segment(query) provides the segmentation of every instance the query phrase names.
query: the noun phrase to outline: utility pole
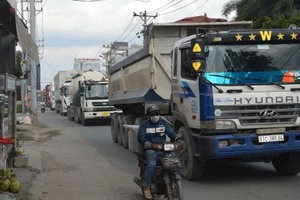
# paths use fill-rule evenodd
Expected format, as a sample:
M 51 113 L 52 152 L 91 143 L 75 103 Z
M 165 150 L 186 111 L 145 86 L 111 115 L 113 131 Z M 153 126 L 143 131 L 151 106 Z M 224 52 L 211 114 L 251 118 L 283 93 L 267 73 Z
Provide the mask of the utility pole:
M 143 41 L 145 47 L 146 37 L 147 26 L 147 22 L 152 16 L 154 19 L 158 16 L 157 12 L 156 15 L 147 15 L 147 13 L 145 10 L 143 14 L 141 11 L 139 15 L 134 12 L 133 15 L 135 18 L 136 16 L 140 17 L 143 22 L 143 39 L 144 37 Z
M 37 92 L 36 88 L 37 78 L 36 71 L 37 73 L 36 67 L 36 63 L 32 58 L 31 61 L 30 77 L 31 81 L 31 110 L 35 115 L 36 113 L 36 98 Z M 36 40 L 36 15 L 35 4 L 35 0 L 30 0 L 30 31 L 31 37 L 35 43 Z

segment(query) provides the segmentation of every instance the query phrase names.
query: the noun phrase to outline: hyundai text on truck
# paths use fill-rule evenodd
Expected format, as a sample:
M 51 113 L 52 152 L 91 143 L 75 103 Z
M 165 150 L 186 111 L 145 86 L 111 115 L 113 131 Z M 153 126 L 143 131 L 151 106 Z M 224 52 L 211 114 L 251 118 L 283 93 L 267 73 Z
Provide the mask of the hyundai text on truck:
M 184 150 L 176 152 L 184 167 L 181 171 L 181 177 L 189 180 L 201 178 L 204 173 L 207 161 L 224 161 L 239 162 L 250 161 L 271 162 L 278 173 L 286 175 L 295 175 L 299 173 L 300 167 L 300 92 L 300 29 L 280 29 L 258 30 L 243 29 L 238 26 L 238 22 L 228 22 L 222 26 L 220 22 L 208 25 L 200 24 L 152 24 L 148 26 L 148 35 L 143 49 L 109 69 L 109 103 L 123 110 L 122 114 L 113 114 L 111 126 L 112 139 L 133 151 L 141 151 L 136 139 L 136 135 L 139 124 L 145 119 L 145 110 L 148 104 L 156 103 L 161 109 L 161 114 L 172 124 L 176 134 L 185 141 Z M 225 31 L 225 26 L 231 29 Z
M 77 73 L 72 79 L 69 89 L 70 93 L 70 105 L 67 110 L 68 110 L 67 115 L 69 120 L 73 120 L 77 123 L 82 123 L 83 126 L 87 126 L 89 122 L 109 121 L 111 116 L 111 112 L 117 112 L 121 113 L 122 111 L 118 110 L 113 106 L 109 105 L 108 100 L 108 81 L 104 75 L 100 72 L 91 70 L 90 71 Z
M 55 111 L 56 113 L 60 113 L 62 115 L 66 115 L 67 113 L 67 106 L 69 103 L 69 85 L 73 76 L 77 73 L 77 70 L 66 70 L 64 71 L 59 71 L 54 77 L 54 84 L 55 92 L 54 90 L 55 96 Z

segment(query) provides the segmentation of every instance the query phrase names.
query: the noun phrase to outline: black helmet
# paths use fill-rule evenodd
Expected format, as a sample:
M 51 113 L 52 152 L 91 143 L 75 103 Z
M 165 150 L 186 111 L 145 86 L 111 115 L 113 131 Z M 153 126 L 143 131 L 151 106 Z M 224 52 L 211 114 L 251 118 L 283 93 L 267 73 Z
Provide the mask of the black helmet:
M 160 112 L 159 106 L 158 108 L 155 104 L 150 104 L 147 108 L 147 115 L 148 115 L 153 112 Z

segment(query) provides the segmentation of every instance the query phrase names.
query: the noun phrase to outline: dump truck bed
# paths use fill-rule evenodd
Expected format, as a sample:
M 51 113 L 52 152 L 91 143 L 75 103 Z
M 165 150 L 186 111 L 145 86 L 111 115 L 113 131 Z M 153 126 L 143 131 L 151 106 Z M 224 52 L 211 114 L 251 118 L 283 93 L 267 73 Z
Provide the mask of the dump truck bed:
M 148 25 L 146 38 L 145 36 L 144 48 L 128 57 L 110 68 L 109 71 L 109 101 L 111 105 L 133 104 L 149 102 L 162 102 L 170 100 L 171 94 L 171 52 L 174 46 L 175 42 L 183 38 L 196 33 L 196 29 L 200 27 L 211 27 L 220 30 L 224 30 L 245 28 L 249 28 L 252 22 L 246 21 L 241 22 L 225 22 L 203 23 L 179 23 L 157 24 L 152 24 Z

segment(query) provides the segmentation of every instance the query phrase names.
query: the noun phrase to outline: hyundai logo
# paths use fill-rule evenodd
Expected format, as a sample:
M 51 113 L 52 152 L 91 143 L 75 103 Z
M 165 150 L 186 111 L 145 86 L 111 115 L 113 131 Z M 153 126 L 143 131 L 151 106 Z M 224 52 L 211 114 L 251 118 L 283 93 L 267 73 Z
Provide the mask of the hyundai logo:
M 259 115 L 261 118 L 266 119 L 273 119 L 277 117 L 278 115 L 276 111 L 274 110 L 264 110 L 260 112 Z

